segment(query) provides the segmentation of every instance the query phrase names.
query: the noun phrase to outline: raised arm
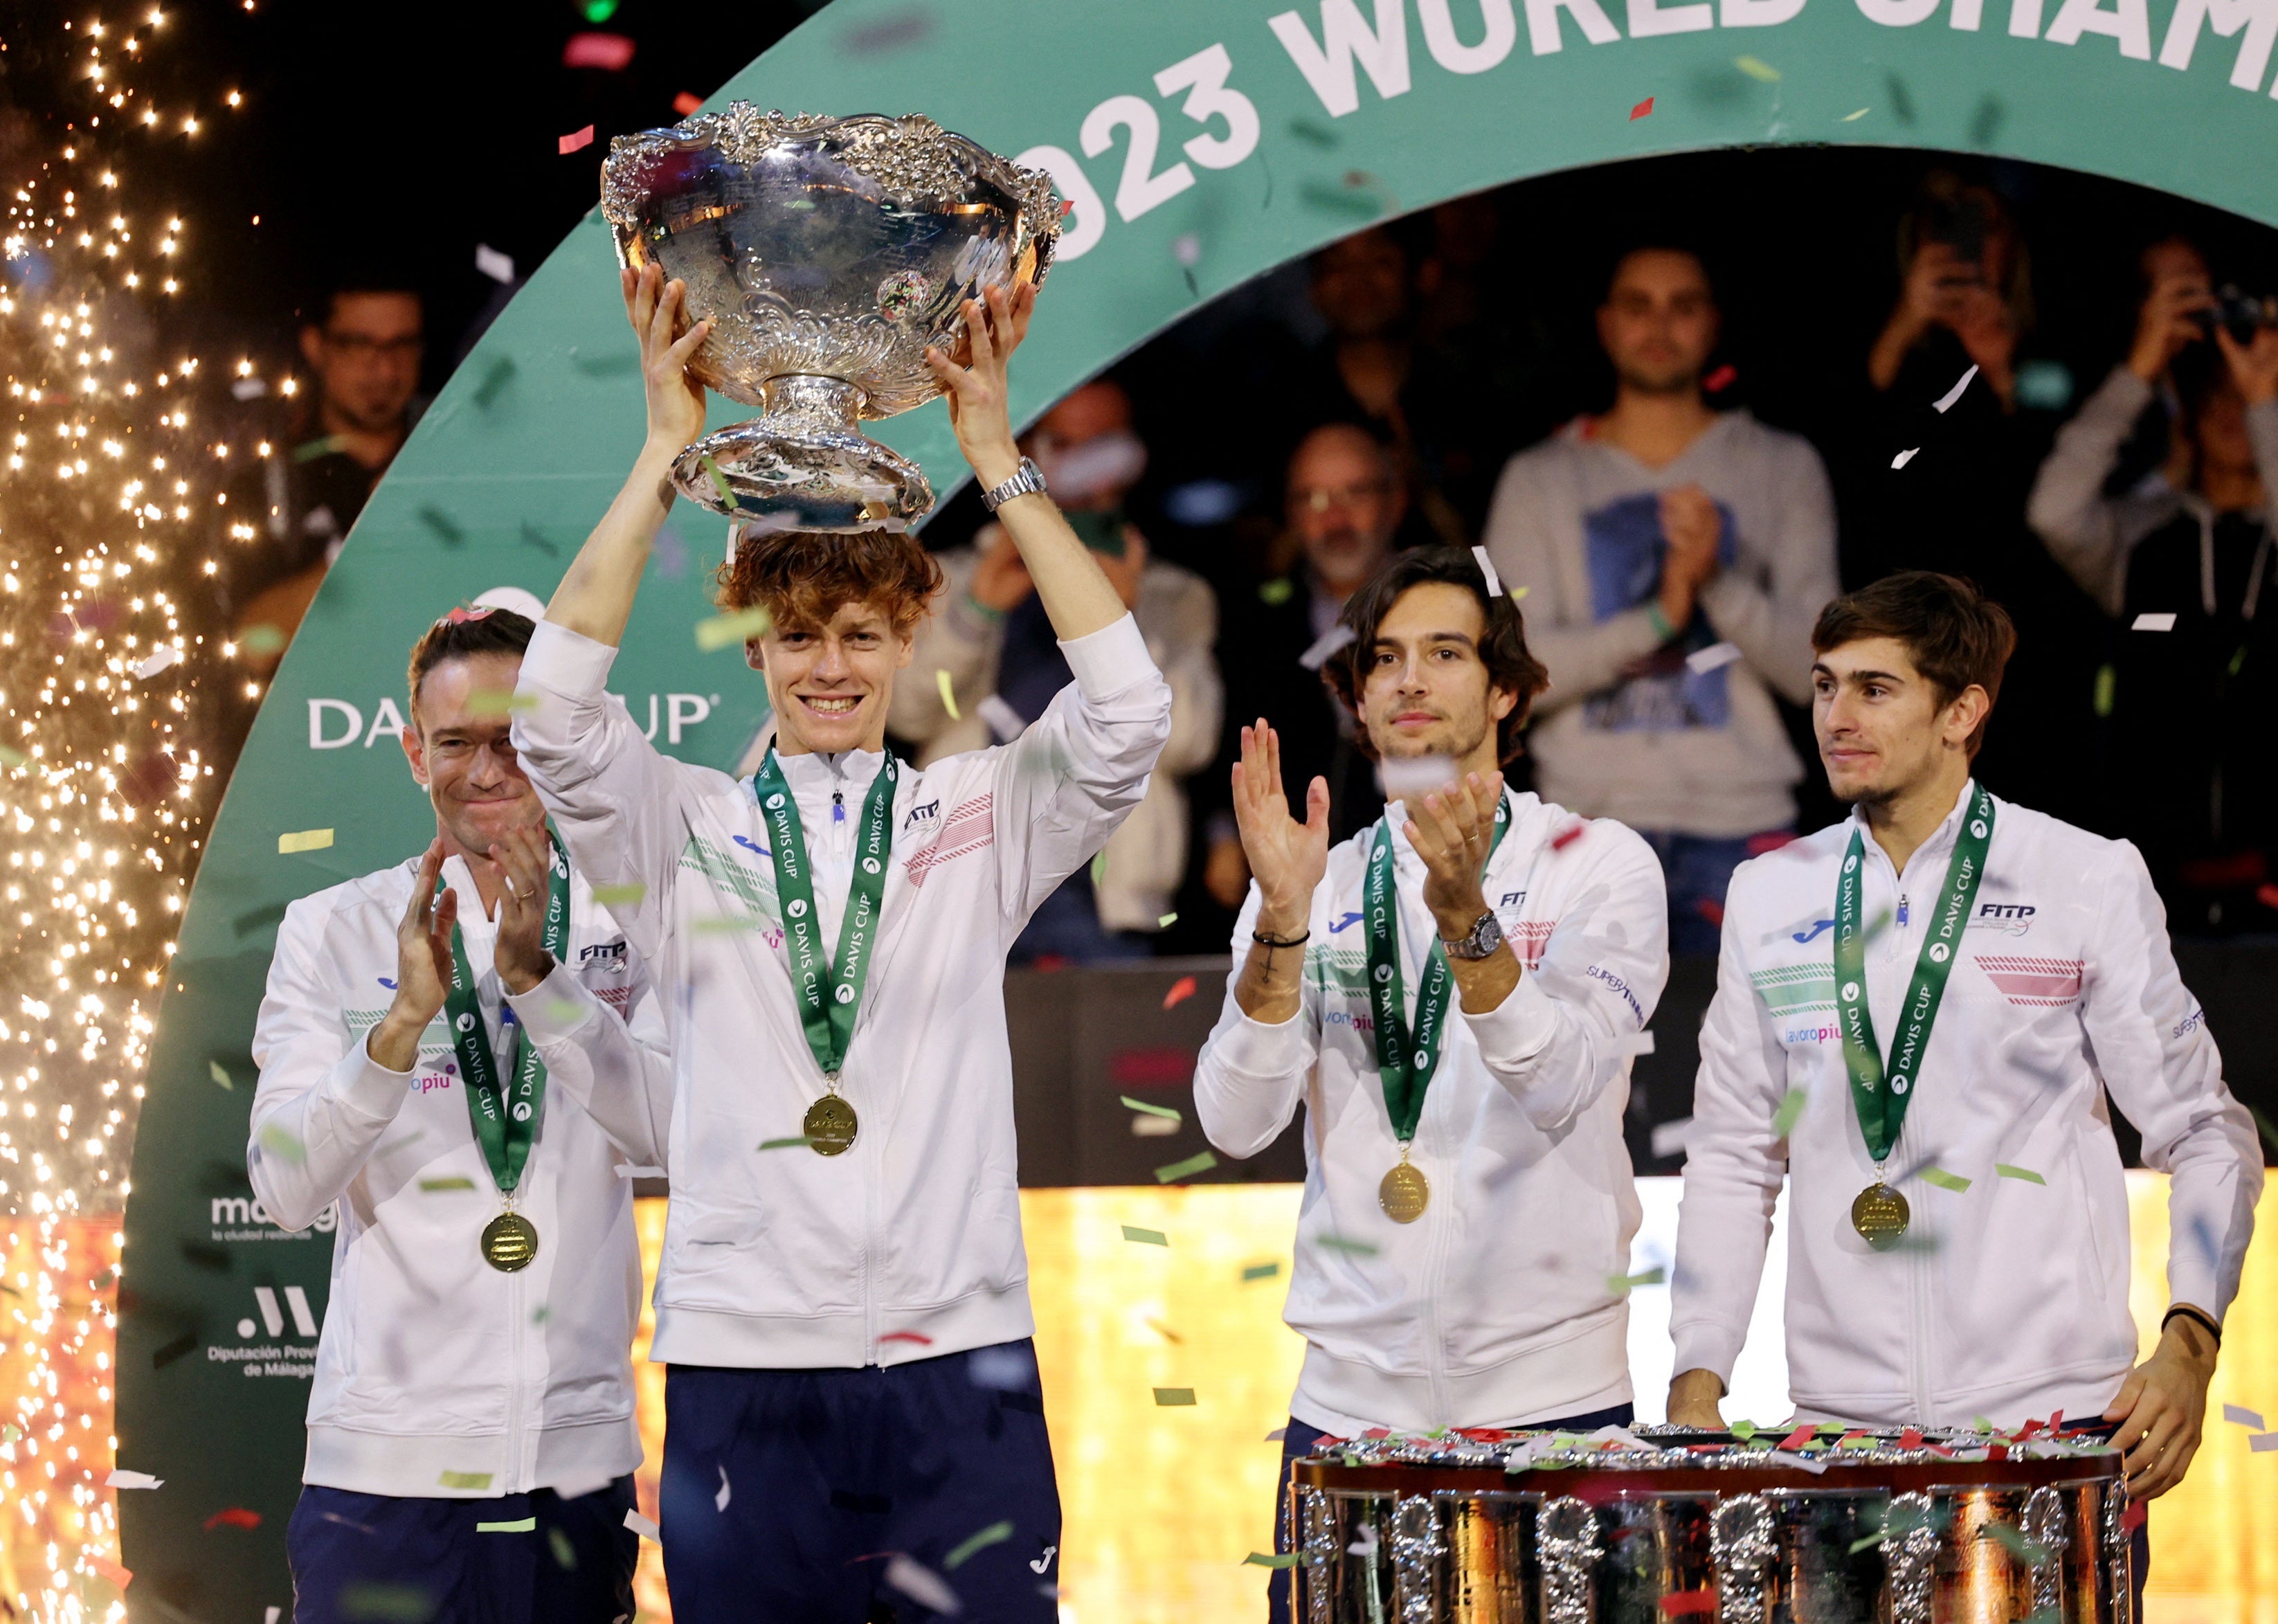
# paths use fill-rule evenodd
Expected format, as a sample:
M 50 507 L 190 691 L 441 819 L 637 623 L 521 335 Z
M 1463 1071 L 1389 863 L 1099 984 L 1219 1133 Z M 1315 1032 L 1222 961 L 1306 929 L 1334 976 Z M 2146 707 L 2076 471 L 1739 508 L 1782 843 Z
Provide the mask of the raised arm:
M 1034 307 L 1036 289 L 1025 284 L 1011 295 L 993 287 L 965 308 L 967 332 L 955 357 L 930 349 L 927 359 L 944 393 L 959 445 L 985 492 L 1018 473 L 1021 458 L 1010 421 L 1006 363 L 1025 335 Z M 1128 613 L 1118 592 L 1047 495 L 1037 492 L 1017 497 L 998 508 L 996 517 L 1018 547 L 1058 639 L 1067 643 L 1101 631 Z
M 630 319 L 640 341 L 647 409 L 647 437 L 620 493 L 574 559 L 547 606 L 546 619 L 614 648 L 622 639 L 654 540 L 676 495 L 669 476 L 673 460 L 704 431 L 705 390 L 688 372 L 686 364 L 713 328 L 707 319 L 675 334 L 684 318 L 684 283 L 666 280 L 654 262 L 638 272 L 621 270 L 621 286 Z

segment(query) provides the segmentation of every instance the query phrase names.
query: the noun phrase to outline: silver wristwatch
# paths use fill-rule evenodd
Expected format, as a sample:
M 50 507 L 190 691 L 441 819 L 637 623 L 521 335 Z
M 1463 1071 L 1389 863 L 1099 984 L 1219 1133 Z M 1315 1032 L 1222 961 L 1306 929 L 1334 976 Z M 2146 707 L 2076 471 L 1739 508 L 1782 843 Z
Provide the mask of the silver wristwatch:
M 1479 961 L 1492 955 L 1503 943 L 1505 938 L 1495 915 L 1490 911 L 1481 915 L 1467 936 L 1456 939 L 1441 938 L 1441 946 L 1449 958 L 1466 961 Z
M 1028 494 L 1043 494 L 1048 488 L 1043 474 L 1032 460 L 1023 456 L 1015 474 L 1002 483 L 983 493 L 982 498 L 985 508 L 992 514 L 1006 502 Z

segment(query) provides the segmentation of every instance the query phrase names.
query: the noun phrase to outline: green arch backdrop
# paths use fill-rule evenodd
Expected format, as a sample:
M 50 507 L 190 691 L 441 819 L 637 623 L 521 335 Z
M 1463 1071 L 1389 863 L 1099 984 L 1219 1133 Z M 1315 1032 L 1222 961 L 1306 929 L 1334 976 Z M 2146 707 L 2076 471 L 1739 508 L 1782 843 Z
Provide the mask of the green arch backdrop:
M 2277 109 L 2267 88 L 2278 0 L 837 0 L 727 84 L 714 99 L 814 111 L 921 111 L 1005 154 L 1050 168 L 1075 207 L 1015 384 L 1026 416 L 1217 293 L 1376 218 L 1543 172 L 1710 147 L 1773 144 L 1892 145 L 1998 154 L 2137 181 L 2278 225 Z M 439 609 L 502 584 L 546 593 L 615 490 L 642 431 L 635 352 L 618 304 L 608 231 L 596 212 L 570 234 L 453 377 L 367 507 L 280 670 L 219 814 L 189 906 L 157 1033 L 134 1167 L 120 1341 L 119 1458 L 169 1481 L 164 1493 L 125 1496 L 126 1560 L 139 1574 L 137 1617 L 248 1619 L 289 1601 L 282 1536 L 298 1484 L 303 1409 L 332 1252 L 328 1232 L 288 1238 L 252 1207 L 243 1170 L 251 1029 L 276 923 L 287 900 L 404 856 L 432 831 L 392 741 L 405 649 Z M 700 655 L 691 635 L 722 525 L 684 504 L 654 568 L 617 670 L 628 700 L 670 750 L 720 765 L 735 760 L 761 719 L 759 691 L 731 653 Z M 880 437 L 921 461 L 944 495 L 964 475 L 938 403 L 887 423 Z M 260 1529 L 204 1531 L 205 1518 L 232 1505 L 259 1512 Z M 282 856 L 280 834 L 331 829 L 329 847 Z M 209 1062 L 240 1080 L 225 1092 Z

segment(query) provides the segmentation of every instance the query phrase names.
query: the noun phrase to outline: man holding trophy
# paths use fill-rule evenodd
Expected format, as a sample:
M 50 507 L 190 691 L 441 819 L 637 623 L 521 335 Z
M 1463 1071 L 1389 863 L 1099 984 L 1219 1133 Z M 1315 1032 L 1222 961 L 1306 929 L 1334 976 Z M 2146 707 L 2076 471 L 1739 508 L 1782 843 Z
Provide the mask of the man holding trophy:
M 1024 336 L 1057 222 L 1046 188 L 922 119 L 787 120 L 740 107 L 617 143 L 604 190 L 644 361 L 648 435 L 622 491 L 566 574 L 523 663 L 514 739 L 580 871 L 616 892 L 616 912 L 656 976 L 676 1046 L 671 1205 L 658 1285 L 653 1357 L 669 1365 L 661 1528 L 675 1609 L 687 1620 L 862 1624 L 893 1590 L 933 1612 L 1038 1621 L 1054 1619 L 1059 1509 L 1031 1344 L 1002 985 L 1005 952 L 1036 905 L 1097 851 L 1141 795 L 1169 728 L 1170 696 L 1120 597 L 1013 446 L 1005 362 Z M 899 522 L 930 502 L 921 476 L 852 425 L 944 393 L 959 443 L 1034 580 L 1074 679 L 1015 743 L 908 770 L 884 749 L 886 710 L 940 573 Z M 722 609 L 753 615 L 745 658 L 766 683 L 778 732 L 755 776 L 740 781 L 661 755 L 605 686 L 649 553 L 677 489 L 742 520 L 719 585 Z M 707 380 L 768 413 L 700 442 Z M 824 341 L 842 319 L 871 360 L 822 376 Z M 843 318 L 815 314 L 834 287 L 875 301 Z M 923 208 L 945 223 L 927 235 L 904 224 Z

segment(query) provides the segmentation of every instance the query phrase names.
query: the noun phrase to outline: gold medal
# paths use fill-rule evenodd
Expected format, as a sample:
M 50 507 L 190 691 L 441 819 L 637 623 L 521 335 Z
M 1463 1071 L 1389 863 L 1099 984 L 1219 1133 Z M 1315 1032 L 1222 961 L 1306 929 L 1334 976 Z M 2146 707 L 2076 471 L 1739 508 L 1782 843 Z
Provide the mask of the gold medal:
M 1855 1230 L 1877 1251 L 1887 1251 L 1904 1237 L 1910 1224 L 1910 1205 L 1900 1191 L 1878 1180 L 1858 1194 L 1852 1206 L 1851 1216 Z
M 485 1260 L 497 1271 L 510 1273 L 523 1269 L 534 1259 L 539 1249 L 539 1236 L 534 1225 L 516 1211 L 501 1213 L 481 1231 L 480 1245 Z
M 1380 1184 L 1379 1202 L 1386 1215 L 1397 1223 L 1409 1224 L 1421 1217 L 1428 1204 L 1431 1189 L 1424 1174 L 1410 1163 L 1404 1148 L 1402 1161 L 1386 1174 Z
M 827 1093 L 809 1107 L 803 1118 L 803 1131 L 818 1155 L 833 1156 L 845 1153 L 854 1142 L 860 1127 L 857 1115 L 851 1104 L 835 1092 Z

